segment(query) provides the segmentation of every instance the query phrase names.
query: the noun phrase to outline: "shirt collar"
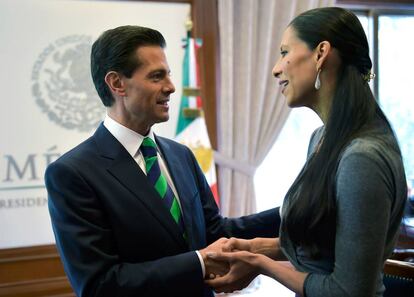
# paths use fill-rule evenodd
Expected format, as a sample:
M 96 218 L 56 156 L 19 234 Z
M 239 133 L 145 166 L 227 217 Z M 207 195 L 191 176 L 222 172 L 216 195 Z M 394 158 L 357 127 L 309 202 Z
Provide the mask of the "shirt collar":
M 121 144 L 128 152 L 134 158 L 138 152 L 141 145 L 145 137 L 150 137 L 155 143 L 155 136 L 151 128 L 148 135 L 144 136 L 124 126 L 113 119 L 107 114 L 104 120 L 103 124 L 109 131 Z

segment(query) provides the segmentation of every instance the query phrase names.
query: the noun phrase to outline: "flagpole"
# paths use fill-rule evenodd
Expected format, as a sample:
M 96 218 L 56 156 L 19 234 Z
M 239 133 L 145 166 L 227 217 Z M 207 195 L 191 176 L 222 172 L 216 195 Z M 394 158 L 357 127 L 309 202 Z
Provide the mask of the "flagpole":
M 183 89 L 183 96 L 187 97 L 187 100 L 193 100 L 190 102 L 193 102 L 192 106 L 187 106 L 181 110 L 185 119 L 194 119 L 203 116 L 202 110 L 200 104 L 201 106 L 200 91 L 199 86 L 186 85 Z M 188 57 L 191 57 L 189 51 L 194 51 L 194 41 L 192 38 L 192 33 L 193 23 L 191 19 L 190 14 L 184 24 L 187 32 L 186 51 L 188 51 L 189 55 Z M 191 67 L 193 63 L 189 62 L 188 66 Z M 195 58 L 195 52 L 193 56 Z M 199 103 L 197 104 L 197 100 Z
M 192 33 L 193 23 L 190 16 L 189 16 L 185 22 L 185 27 L 187 31 L 187 37 L 190 38 L 192 37 Z

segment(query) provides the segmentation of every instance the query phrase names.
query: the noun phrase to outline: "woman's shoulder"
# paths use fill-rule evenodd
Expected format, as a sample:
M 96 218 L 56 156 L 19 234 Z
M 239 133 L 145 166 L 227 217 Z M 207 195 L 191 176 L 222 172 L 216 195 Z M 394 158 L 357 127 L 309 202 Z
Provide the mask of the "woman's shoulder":
M 377 159 L 375 158 L 386 159 L 393 158 L 397 157 L 400 160 L 401 156 L 397 141 L 393 133 L 390 129 L 381 128 L 377 128 L 369 131 L 369 132 L 360 135 L 353 139 L 344 150 L 341 159 L 348 157 L 351 155 L 361 155 L 367 157 Z
M 347 168 L 351 165 L 361 169 L 361 166 L 369 167 L 364 170 L 379 170 L 396 179 L 404 179 L 404 168 L 401 153 L 396 139 L 391 129 L 377 129 L 359 136 L 352 140 L 343 151 L 340 157 L 338 167 L 338 171 L 341 171 L 341 168 Z

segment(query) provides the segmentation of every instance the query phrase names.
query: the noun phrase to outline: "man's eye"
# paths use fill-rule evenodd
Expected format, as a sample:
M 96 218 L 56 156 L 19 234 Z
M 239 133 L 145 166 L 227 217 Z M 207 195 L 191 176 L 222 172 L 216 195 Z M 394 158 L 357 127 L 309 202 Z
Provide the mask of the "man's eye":
M 288 52 L 285 50 L 284 51 L 280 51 L 282 52 L 280 53 L 283 58 Z
M 163 78 L 162 74 L 155 74 L 151 76 L 151 79 L 155 81 L 158 81 L 162 79 Z

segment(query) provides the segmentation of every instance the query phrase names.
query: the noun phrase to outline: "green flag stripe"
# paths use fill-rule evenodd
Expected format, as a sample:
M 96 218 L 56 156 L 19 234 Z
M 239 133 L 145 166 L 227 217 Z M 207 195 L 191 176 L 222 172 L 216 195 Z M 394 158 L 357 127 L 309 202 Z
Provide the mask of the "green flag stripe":
M 189 118 L 185 118 L 183 115 L 183 109 L 188 107 L 189 105 L 187 96 L 182 96 L 179 111 L 178 121 L 177 124 L 176 135 L 177 135 L 183 131 L 194 119 Z M 190 84 L 189 62 L 189 48 L 190 42 L 188 38 L 187 38 L 185 51 L 184 55 L 183 68 L 182 86 L 187 88 Z

